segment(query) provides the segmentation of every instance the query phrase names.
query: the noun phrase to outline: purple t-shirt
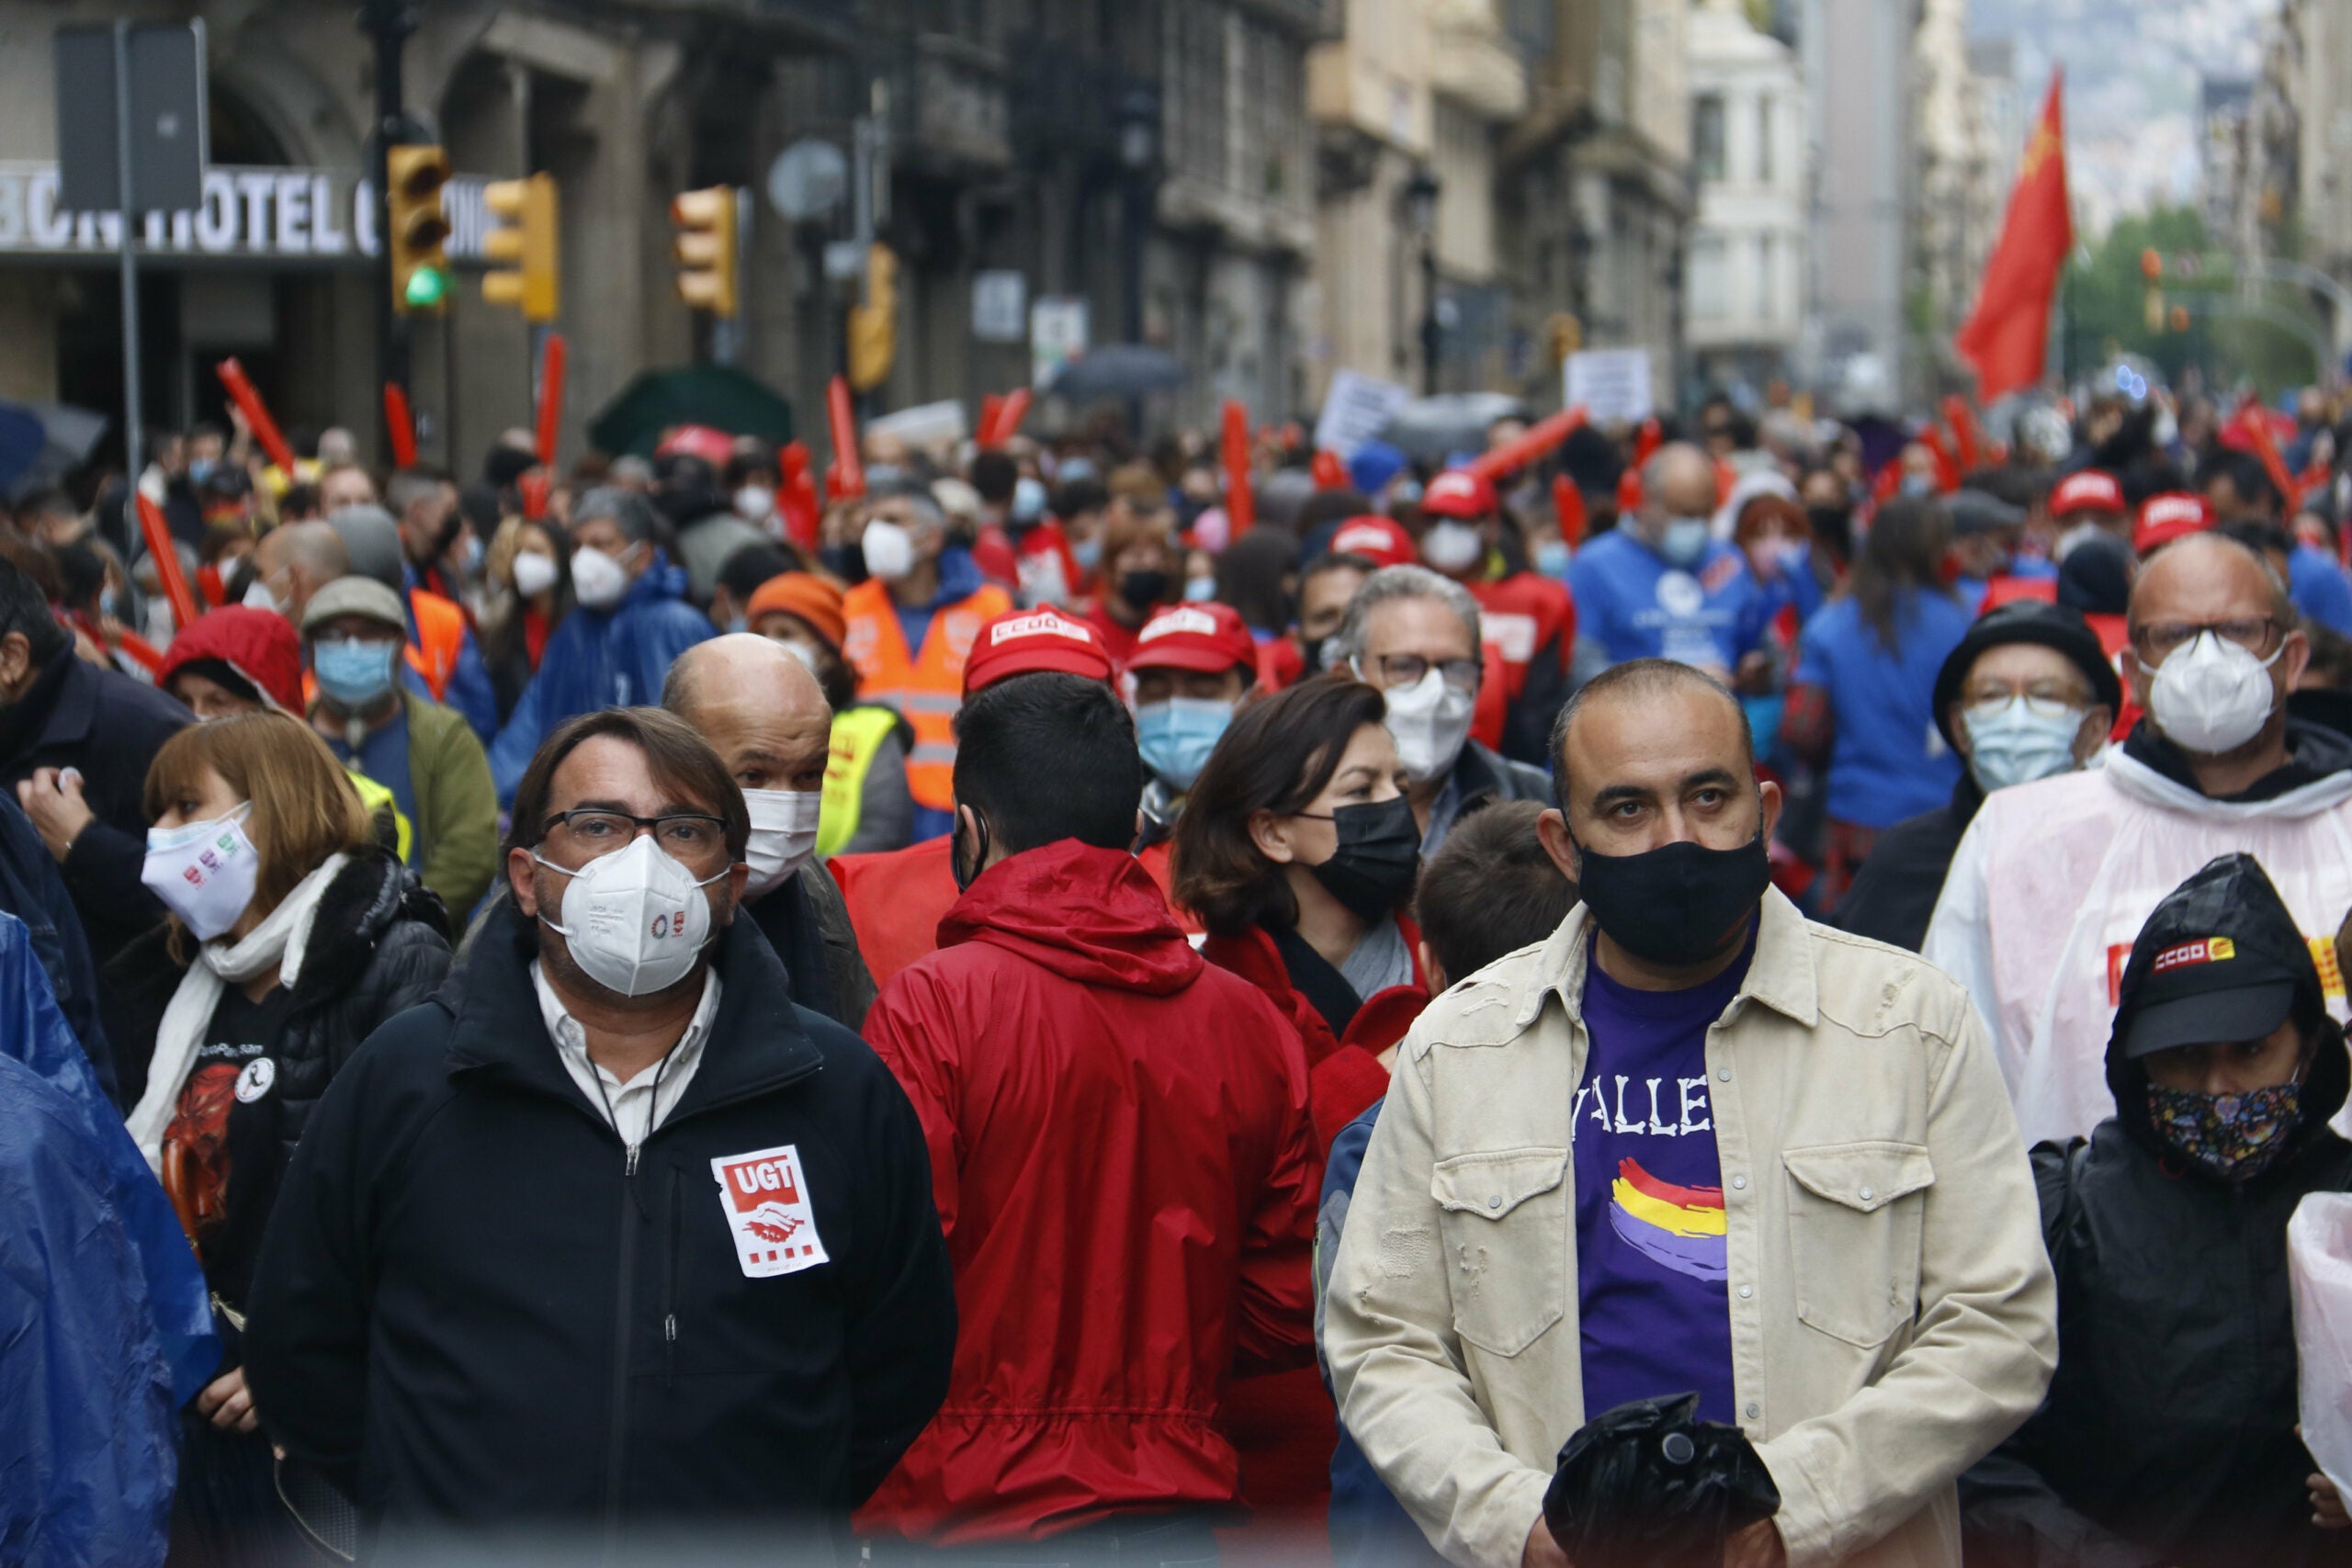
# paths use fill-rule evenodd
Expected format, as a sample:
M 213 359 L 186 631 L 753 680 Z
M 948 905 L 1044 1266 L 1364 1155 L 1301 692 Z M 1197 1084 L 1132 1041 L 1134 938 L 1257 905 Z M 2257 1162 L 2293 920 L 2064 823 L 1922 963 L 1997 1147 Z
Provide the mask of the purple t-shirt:
M 1736 1420 L 1728 1310 L 1725 1216 L 1705 1055 L 1706 1032 L 1736 995 L 1753 953 L 1753 930 L 1744 952 L 1722 975 L 1697 987 L 1667 993 L 1627 988 L 1590 964 L 1584 996 L 1584 1018 L 1591 1041 L 1586 1076 L 1571 1108 L 1584 1395 L 1588 1420 L 1627 1401 L 1697 1391 L 1702 1418 L 1728 1423 Z

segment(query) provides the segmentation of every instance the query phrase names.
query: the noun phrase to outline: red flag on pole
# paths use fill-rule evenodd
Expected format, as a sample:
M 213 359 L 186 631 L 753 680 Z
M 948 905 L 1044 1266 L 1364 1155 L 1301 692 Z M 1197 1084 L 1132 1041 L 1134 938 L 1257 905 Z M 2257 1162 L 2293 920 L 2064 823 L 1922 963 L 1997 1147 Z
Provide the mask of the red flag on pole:
M 552 469 L 555 464 L 563 399 L 563 386 L 567 358 L 567 344 L 562 333 L 548 333 L 543 344 L 536 437 L 536 450 L 540 465 Z
M 2068 202 L 2063 123 L 2063 70 L 2053 70 L 2040 119 L 2026 150 L 2007 208 L 2003 231 L 1985 265 L 1975 310 L 1953 339 L 1956 351 L 1978 371 L 1980 405 L 2040 381 L 2045 367 L 2049 318 L 2061 268 L 2073 240 Z
M 1238 539 L 1249 532 L 1255 523 L 1250 434 L 1245 405 L 1235 400 L 1226 400 L 1222 408 L 1221 454 L 1227 484 L 1226 509 L 1230 525 L 1228 539 Z

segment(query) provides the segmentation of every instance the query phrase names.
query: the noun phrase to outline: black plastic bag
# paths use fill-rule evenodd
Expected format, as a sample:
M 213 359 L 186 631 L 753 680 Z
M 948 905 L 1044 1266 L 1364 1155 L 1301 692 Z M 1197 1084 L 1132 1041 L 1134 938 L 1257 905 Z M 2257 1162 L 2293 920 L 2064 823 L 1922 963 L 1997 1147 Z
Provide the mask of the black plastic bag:
M 1697 1393 L 1623 1404 L 1587 1423 L 1562 1448 L 1543 1509 L 1547 1526 L 1575 1568 L 1719 1568 L 1727 1539 L 1776 1513 L 1781 1500 L 1770 1475 L 1745 1435 L 1738 1427 L 1697 1420 Z

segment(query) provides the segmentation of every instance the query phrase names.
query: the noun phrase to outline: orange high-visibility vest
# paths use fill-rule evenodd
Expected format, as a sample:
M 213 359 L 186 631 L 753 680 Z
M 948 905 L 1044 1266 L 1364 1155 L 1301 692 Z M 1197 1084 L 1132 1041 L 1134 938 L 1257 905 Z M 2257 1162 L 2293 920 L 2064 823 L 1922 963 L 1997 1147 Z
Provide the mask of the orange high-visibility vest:
M 988 622 L 1012 609 L 1010 596 L 1000 587 L 986 584 L 964 600 L 934 611 L 921 650 L 910 653 L 888 585 L 871 579 L 848 592 L 842 605 L 846 627 L 842 654 L 857 671 L 859 699 L 893 706 L 909 721 L 915 737 L 907 767 L 910 795 L 918 805 L 943 811 L 953 809 L 952 771 L 956 751 L 952 722 L 962 703 L 964 666 L 978 634 Z
M 405 649 L 406 662 L 426 683 L 435 703 L 445 701 L 447 689 L 460 655 L 465 630 L 464 613 L 457 604 L 443 596 L 420 588 L 409 591 L 408 602 L 417 636 Z

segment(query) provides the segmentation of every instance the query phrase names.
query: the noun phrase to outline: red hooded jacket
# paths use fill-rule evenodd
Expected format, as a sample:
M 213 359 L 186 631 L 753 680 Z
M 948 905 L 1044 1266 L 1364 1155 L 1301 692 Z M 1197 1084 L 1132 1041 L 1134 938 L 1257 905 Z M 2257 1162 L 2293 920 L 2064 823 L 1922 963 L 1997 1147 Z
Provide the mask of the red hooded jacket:
M 156 685 L 167 688 L 172 676 L 188 665 L 209 661 L 223 664 L 257 691 L 266 702 L 299 718 L 304 714 L 302 663 L 299 639 L 290 623 L 274 612 L 232 604 L 202 614 L 174 637 L 156 673 Z
M 865 1034 L 909 1092 L 923 1128 L 955 1276 L 960 1328 L 947 1402 L 857 1518 L 861 1531 L 948 1544 L 1051 1535 L 1122 1513 L 1231 1504 L 1239 1485 L 1235 1449 L 1219 1427 L 1226 1382 L 1235 1368 L 1303 1364 L 1312 1354 L 1309 1255 L 1320 1168 L 1309 1143 L 1306 1063 L 1295 1033 L 1258 989 L 1204 961 L 1186 942 L 1158 887 L 1130 854 L 1063 841 L 1001 861 L 983 874 L 941 923 L 942 948 L 898 974 L 867 1014 Z

